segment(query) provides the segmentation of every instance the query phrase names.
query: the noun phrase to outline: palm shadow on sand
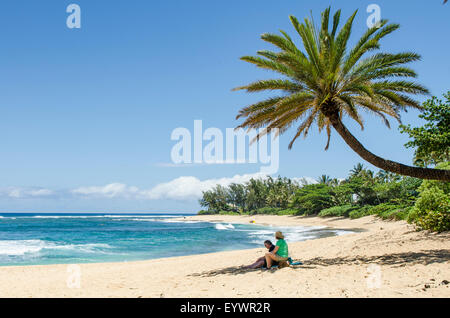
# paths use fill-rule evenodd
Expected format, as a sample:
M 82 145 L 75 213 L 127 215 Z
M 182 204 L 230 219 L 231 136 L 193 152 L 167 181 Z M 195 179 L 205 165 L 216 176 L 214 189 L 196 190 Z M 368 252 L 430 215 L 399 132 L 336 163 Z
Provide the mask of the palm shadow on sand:
M 427 265 L 433 263 L 442 263 L 450 261 L 450 250 L 444 249 L 438 250 L 429 250 L 417 252 L 411 252 L 388 254 L 377 256 L 360 256 L 340 258 L 320 258 L 320 257 L 311 259 L 304 262 L 307 265 L 327 266 L 336 265 L 355 265 L 368 264 L 387 265 L 397 267 L 402 267 L 408 265 L 414 265 L 418 264 Z
M 284 270 L 282 269 L 275 268 L 269 269 L 265 269 L 260 268 L 256 269 L 250 269 L 243 266 L 233 266 L 231 267 L 203 272 L 201 273 L 196 273 L 189 276 L 194 276 L 209 277 L 221 275 L 234 275 L 245 274 L 253 272 L 261 272 L 274 273 L 279 270 Z M 300 265 L 302 266 L 291 266 L 288 268 L 294 269 L 298 269 L 303 268 L 301 269 L 313 268 L 315 267 L 313 267 L 305 265 Z

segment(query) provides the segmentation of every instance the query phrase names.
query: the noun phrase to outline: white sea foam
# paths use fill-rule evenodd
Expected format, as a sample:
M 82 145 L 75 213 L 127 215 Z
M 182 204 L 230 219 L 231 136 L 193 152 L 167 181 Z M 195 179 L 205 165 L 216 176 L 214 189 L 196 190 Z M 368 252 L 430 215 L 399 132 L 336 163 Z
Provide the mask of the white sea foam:
M 149 222 L 168 223 L 182 223 L 191 224 L 198 223 L 202 223 L 202 221 L 187 221 L 181 220 L 163 219 L 157 219 L 145 218 L 147 219 L 141 218 L 131 218 L 129 219 L 118 219 L 121 220 L 133 221 L 144 222 Z
M 276 227 L 276 231 L 281 230 L 285 236 L 285 239 L 289 242 L 296 242 L 314 239 L 320 237 L 320 231 L 327 228 L 323 226 L 305 227 L 299 226 L 297 227 Z M 262 229 L 260 230 L 242 230 L 248 232 L 248 236 L 252 238 L 252 243 L 262 244 L 260 243 L 264 241 L 269 240 L 274 241 L 275 230 Z M 353 233 L 352 231 L 346 230 L 339 230 L 329 229 L 331 233 L 338 236 Z
M 215 228 L 218 230 L 226 230 L 235 229 L 235 227 L 231 224 L 225 225 L 220 223 L 216 223 L 218 224 L 215 224 Z
M 75 244 L 59 245 L 54 243 L 41 240 L 7 240 L 1 241 L 0 239 L 0 255 L 17 256 L 28 254 L 37 253 L 41 251 L 46 249 L 61 250 L 72 250 L 90 253 L 97 253 L 101 252 L 101 249 L 108 249 L 112 247 L 107 244 Z
M 14 256 L 19 255 L 23 255 L 27 253 L 34 253 L 40 251 L 43 247 L 44 242 L 39 240 L 24 240 L 22 241 L 0 241 L 0 255 L 10 255 Z
M 354 233 L 353 231 L 347 230 L 335 230 L 335 234 L 338 236 L 349 234 Z
M 156 218 L 154 219 L 163 218 L 178 218 L 181 216 L 165 215 L 107 215 L 103 216 L 99 216 L 99 217 L 110 218 Z
M 0 219 L 7 220 L 14 220 L 17 218 L 15 217 L 8 217 L 0 216 Z
M 52 219 L 69 218 L 88 218 L 88 216 L 34 216 L 31 218 L 42 219 Z M 96 216 L 91 216 L 94 217 L 98 217 Z M 24 218 L 26 218 L 25 216 Z
M 178 223 L 189 224 L 202 223 L 202 221 L 192 221 L 176 220 L 156 220 L 156 221 L 164 223 Z

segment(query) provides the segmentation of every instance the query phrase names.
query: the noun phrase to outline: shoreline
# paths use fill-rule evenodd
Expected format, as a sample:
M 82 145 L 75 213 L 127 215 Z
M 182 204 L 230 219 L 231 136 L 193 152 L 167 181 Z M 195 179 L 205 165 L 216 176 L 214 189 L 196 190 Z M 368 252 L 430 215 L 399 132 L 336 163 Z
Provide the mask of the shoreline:
M 359 225 L 365 227 L 367 226 L 367 222 L 358 222 L 359 219 L 352 220 L 344 217 L 336 217 L 324 218 L 316 216 L 299 216 L 287 215 L 285 216 L 273 215 L 197 215 L 193 216 L 186 216 L 182 218 L 175 218 L 172 220 L 189 221 L 198 221 L 222 223 L 251 224 L 266 226 L 282 226 L 286 227 L 305 226 L 322 226 L 334 229 L 342 229 L 346 230 L 355 229 L 355 225 Z M 349 224 L 348 220 L 352 221 L 352 224 Z M 360 229 L 365 231 L 365 228 Z
M 248 224 L 251 220 L 260 225 L 287 226 L 324 226 L 342 230 L 359 229 L 363 232 L 296 242 L 288 242 L 292 258 L 303 260 L 304 266 L 269 271 L 257 270 L 242 270 L 241 266 L 249 264 L 265 253 L 263 248 L 240 250 L 129 262 L 79 264 L 81 288 L 69 288 L 67 284 L 70 274 L 67 264 L 55 265 L 9 266 L 0 267 L 0 285 L 8 288 L 0 287 L 0 297 L 198 297 L 363 297 L 450 297 L 450 286 L 444 282 L 450 280 L 450 233 L 434 234 L 426 232 L 416 232 L 412 226 L 402 221 L 383 221 L 371 216 L 359 219 L 282 216 L 244 216 L 210 215 L 206 216 L 189 216 L 180 219 L 187 221 L 222 222 Z M 379 280 L 372 289 L 368 285 L 372 274 Z M 274 278 L 279 282 L 275 285 Z

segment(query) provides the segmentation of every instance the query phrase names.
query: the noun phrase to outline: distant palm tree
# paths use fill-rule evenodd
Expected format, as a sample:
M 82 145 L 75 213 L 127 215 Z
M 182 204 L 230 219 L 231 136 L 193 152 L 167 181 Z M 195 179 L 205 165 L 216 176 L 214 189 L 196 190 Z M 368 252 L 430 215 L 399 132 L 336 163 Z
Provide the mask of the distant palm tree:
M 342 119 L 347 115 L 364 129 L 363 120 L 359 111 L 363 110 L 380 117 L 389 128 L 389 122 L 386 117 L 390 116 L 400 121 L 400 111 L 410 107 L 421 109 L 421 105 L 406 94 L 428 94 L 428 89 L 414 82 L 405 80 L 394 80 L 393 77 L 416 77 L 416 73 L 404 64 L 421 59 L 418 54 L 408 52 L 395 54 L 378 53 L 362 59 L 366 53 L 379 49 L 381 39 L 399 28 L 399 24 L 389 24 L 383 19 L 377 27 L 369 28 L 350 51 L 347 47 L 356 10 L 339 32 L 340 10 L 334 15 L 331 32 L 329 26 L 330 7 L 322 13 L 321 26 L 318 30 L 310 19 L 305 19 L 302 24 L 294 16 L 290 16 L 290 20 L 302 40 L 305 53 L 298 48 L 291 37 L 285 31 L 280 31 L 282 35 L 264 34 L 260 38 L 280 48 L 279 52 L 259 51 L 257 56 L 247 56 L 240 58 L 261 68 L 277 72 L 282 75 L 282 79 L 263 80 L 234 89 L 254 92 L 278 90 L 282 93 L 242 109 L 237 117 L 246 119 L 238 128 L 267 128 L 258 134 L 257 138 L 278 127 L 282 134 L 300 121 L 296 134 L 289 146 L 291 149 L 296 139 L 304 133 L 305 138 L 312 124 L 317 124 L 319 131 L 326 130 L 328 137 L 327 150 L 329 146 L 331 131 L 333 127 L 350 147 L 365 160 L 382 169 L 404 175 L 425 179 L 433 179 L 450 181 L 450 171 L 413 167 L 384 159 L 368 151 L 350 132 L 343 124 Z
M 377 173 L 376 177 L 377 177 L 379 181 L 387 183 L 401 180 L 401 176 L 398 175 L 387 171 L 381 170 Z
M 316 180 L 321 184 L 330 185 L 332 181 L 331 177 L 326 175 L 323 175 L 321 176 Z
M 360 163 L 359 163 L 353 167 L 350 171 L 350 176 L 357 176 L 361 174 L 361 173 L 364 169 L 364 165 Z
M 331 186 L 335 187 L 339 185 L 340 185 L 341 181 L 339 179 L 335 178 L 333 178 L 330 183 Z

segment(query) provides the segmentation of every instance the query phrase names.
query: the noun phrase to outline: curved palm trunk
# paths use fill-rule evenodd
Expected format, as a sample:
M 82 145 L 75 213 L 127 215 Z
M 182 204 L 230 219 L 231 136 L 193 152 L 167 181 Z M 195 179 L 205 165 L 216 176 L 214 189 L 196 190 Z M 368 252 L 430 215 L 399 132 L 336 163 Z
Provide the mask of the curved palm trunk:
M 368 162 L 381 169 L 403 175 L 422 179 L 426 179 L 446 181 L 450 181 L 450 170 L 444 170 L 425 168 L 414 167 L 384 159 L 370 152 L 358 141 L 342 123 L 338 116 L 330 116 L 329 118 L 334 128 L 351 148 L 361 157 Z

